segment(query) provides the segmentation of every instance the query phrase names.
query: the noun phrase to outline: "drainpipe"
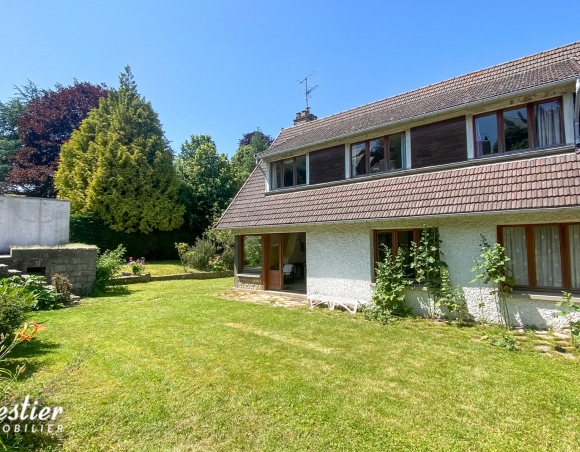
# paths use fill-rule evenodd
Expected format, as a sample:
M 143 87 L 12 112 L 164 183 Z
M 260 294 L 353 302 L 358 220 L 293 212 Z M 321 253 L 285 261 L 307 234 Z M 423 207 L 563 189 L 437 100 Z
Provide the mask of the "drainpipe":
M 576 144 L 576 154 L 580 154 L 580 78 L 576 78 L 576 98 L 574 104 L 574 141 Z

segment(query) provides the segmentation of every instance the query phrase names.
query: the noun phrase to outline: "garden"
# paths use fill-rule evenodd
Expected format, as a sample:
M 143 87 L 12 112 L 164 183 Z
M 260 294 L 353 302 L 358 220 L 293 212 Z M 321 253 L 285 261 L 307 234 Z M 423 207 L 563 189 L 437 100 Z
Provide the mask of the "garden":
M 461 327 L 454 323 L 411 318 L 389 323 L 388 327 L 345 313 L 316 309 L 290 309 L 223 299 L 232 286 L 232 278 L 200 281 L 172 281 L 135 284 L 121 292 L 85 299 L 75 308 L 34 312 L 32 318 L 45 329 L 33 338 L 21 341 L 2 365 L 12 369 L 27 365 L 16 380 L 4 380 L 3 394 L 13 402 L 26 393 L 48 405 L 62 406 L 63 433 L 1 437 L 27 450 L 271 450 L 571 450 L 579 443 L 580 397 L 577 390 L 578 361 L 534 352 L 534 333 L 516 335 L 521 351 L 512 353 L 504 347 L 493 347 L 480 338 L 502 334 L 503 328 L 480 325 Z

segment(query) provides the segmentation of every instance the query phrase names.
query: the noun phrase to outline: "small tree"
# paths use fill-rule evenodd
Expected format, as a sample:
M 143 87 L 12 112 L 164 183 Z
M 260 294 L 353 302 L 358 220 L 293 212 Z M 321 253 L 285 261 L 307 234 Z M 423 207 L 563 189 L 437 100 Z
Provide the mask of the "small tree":
M 500 310 L 500 315 L 503 319 L 506 327 L 510 327 L 509 313 L 507 303 L 507 294 L 511 293 L 516 280 L 512 277 L 511 270 L 506 263 L 510 260 L 505 252 L 505 248 L 496 242 L 492 247 L 487 241 L 485 236 L 481 235 L 480 251 L 483 253 L 480 255 L 481 259 L 474 258 L 475 265 L 471 269 L 472 272 L 477 272 L 476 276 L 471 282 L 483 280 L 484 285 L 493 282 L 495 286 L 490 294 L 497 297 Z

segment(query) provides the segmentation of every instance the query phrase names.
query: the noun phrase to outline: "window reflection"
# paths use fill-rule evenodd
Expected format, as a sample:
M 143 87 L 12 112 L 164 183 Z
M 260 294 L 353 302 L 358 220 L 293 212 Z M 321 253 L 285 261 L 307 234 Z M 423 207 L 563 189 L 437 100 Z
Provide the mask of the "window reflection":
M 496 114 L 494 113 L 489 115 L 479 117 L 475 119 L 477 155 L 487 155 L 499 153 L 498 139 L 497 120 Z
M 527 108 L 525 107 L 520 108 L 509 110 L 505 110 L 503 114 L 505 146 L 506 146 L 505 152 L 517 150 L 529 149 L 528 126 Z
M 366 174 L 366 143 L 359 143 L 351 145 L 351 172 L 352 176 L 354 176 Z

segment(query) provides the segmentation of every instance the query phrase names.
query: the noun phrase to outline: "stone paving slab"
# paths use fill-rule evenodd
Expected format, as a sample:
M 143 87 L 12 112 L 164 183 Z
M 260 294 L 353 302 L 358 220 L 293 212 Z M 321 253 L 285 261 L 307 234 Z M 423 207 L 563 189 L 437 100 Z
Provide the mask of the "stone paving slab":
M 231 290 L 221 295 L 221 297 L 231 300 L 263 304 L 267 304 L 275 306 L 290 308 L 298 308 L 307 307 L 308 305 L 306 298 L 298 295 L 290 294 L 282 294 L 267 292 L 255 292 L 236 289 L 231 289 Z

